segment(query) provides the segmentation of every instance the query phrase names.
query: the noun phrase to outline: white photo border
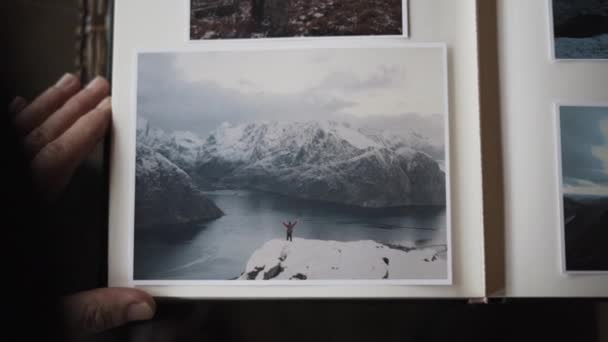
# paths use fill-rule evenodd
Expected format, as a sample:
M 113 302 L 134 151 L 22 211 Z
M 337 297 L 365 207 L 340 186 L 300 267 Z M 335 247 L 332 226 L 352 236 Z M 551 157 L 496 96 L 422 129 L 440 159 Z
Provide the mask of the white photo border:
M 547 8 L 548 31 L 549 35 L 548 43 L 549 49 L 549 58 L 551 62 L 556 63 L 581 63 L 588 62 L 595 63 L 608 62 L 608 58 L 557 58 L 556 53 L 555 35 L 554 28 L 553 0 L 546 0 Z
M 139 67 L 138 55 L 145 53 L 189 53 L 219 51 L 244 51 L 310 49 L 346 49 L 369 48 L 384 48 L 388 49 L 407 48 L 411 49 L 432 48 L 441 50 L 442 57 L 444 101 L 444 130 L 446 194 L 446 243 L 448 247 L 448 252 L 446 256 L 447 274 L 445 279 L 414 279 L 392 280 L 308 280 L 304 282 L 289 280 L 270 280 L 262 281 L 240 280 L 138 280 L 134 279 L 134 222 L 136 158 L 136 134 L 131 134 L 129 153 L 129 177 L 131 184 L 129 188 L 129 226 L 125 227 L 128 231 L 128 286 L 141 288 L 175 286 L 182 287 L 193 286 L 203 288 L 210 287 L 257 288 L 262 287 L 305 288 L 335 286 L 343 287 L 396 286 L 426 285 L 445 286 L 453 285 L 453 267 L 452 210 L 450 132 L 451 120 L 449 82 L 449 54 L 447 43 L 416 43 L 389 41 L 370 41 L 365 44 L 343 40 L 338 44 L 334 41 L 316 41 L 312 46 L 310 40 L 287 42 L 283 41 L 278 44 L 271 42 L 263 44 L 243 44 L 239 46 L 228 44 L 202 47 L 198 46 L 188 46 L 176 49 L 139 49 L 134 51 L 133 56 L 134 60 L 131 104 L 132 112 L 132 127 L 137 128 L 137 98 Z M 302 298 L 311 297 L 301 290 L 301 294 L 295 295 Z
M 218 44 L 218 42 L 234 42 L 236 43 L 246 41 L 275 41 L 310 40 L 320 40 L 335 39 L 344 40 L 351 39 L 374 38 L 386 39 L 388 38 L 399 39 L 410 38 L 409 4 L 409 0 L 402 0 L 402 33 L 393 35 L 363 35 L 341 36 L 328 36 L 282 37 L 260 38 L 230 38 L 208 39 L 191 39 L 191 0 L 182 0 L 184 5 L 185 27 L 185 41 L 190 44 Z
M 563 201 L 564 195 L 563 188 L 562 151 L 561 128 L 561 111 L 562 107 L 604 107 L 608 108 L 608 102 L 582 102 L 554 101 L 553 106 L 554 129 L 555 153 L 557 183 L 556 192 L 558 215 L 559 243 L 560 263 L 560 270 L 563 275 L 571 276 L 580 275 L 604 275 L 608 274 L 608 270 L 568 270 L 566 260 L 565 226 L 564 213 L 564 206 Z

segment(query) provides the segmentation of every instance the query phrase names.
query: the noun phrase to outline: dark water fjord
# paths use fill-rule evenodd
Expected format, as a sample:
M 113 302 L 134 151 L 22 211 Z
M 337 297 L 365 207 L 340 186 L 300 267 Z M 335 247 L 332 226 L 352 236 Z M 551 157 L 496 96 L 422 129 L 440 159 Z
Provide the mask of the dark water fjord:
M 446 207 L 410 207 L 383 209 L 369 209 L 302 200 L 266 193 L 246 191 L 224 191 L 206 193 L 225 212 L 225 216 L 214 221 L 186 226 L 168 226 L 151 229 L 135 229 L 135 280 L 222 280 L 236 278 L 242 273 L 251 254 L 268 240 L 285 238 L 285 229 L 281 223 L 290 220 L 299 220 L 294 232 L 294 237 L 312 239 L 346 241 L 371 240 L 381 242 L 428 241 L 432 244 L 446 244 Z

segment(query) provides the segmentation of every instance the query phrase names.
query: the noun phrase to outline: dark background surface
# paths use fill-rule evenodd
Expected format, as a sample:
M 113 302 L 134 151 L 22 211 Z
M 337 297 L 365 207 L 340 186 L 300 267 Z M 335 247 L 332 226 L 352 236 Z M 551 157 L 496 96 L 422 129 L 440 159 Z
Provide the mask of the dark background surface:
M 305 301 L 184 301 L 159 299 L 158 315 L 152 322 L 128 326 L 92 339 L 95 340 L 126 340 L 130 338 L 138 341 L 171 340 L 199 340 L 202 336 L 214 340 L 233 340 L 308 341 L 314 340 L 331 341 L 429 341 L 454 339 L 459 340 L 478 337 L 490 341 L 543 340 L 608 341 L 608 314 L 606 308 L 594 301 L 534 299 L 475 305 L 459 300 Z M 18 94 L 30 99 L 53 83 L 65 72 L 75 70 L 76 50 L 76 28 L 80 20 L 77 0 L 2 0 L 0 4 L 0 13 L 2 21 L 2 78 L 6 96 Z M 104 177 L 101 166 L 102 154 L 98 150 L 78 172 L 66 195 L 54 211 L 56 215 L 51 222 L 56 228 L 56 241 L 51 241 L 57 248 L 62 265 L 57 274 L 63 294 L 104 286 L 106 279 L 106 214 Z

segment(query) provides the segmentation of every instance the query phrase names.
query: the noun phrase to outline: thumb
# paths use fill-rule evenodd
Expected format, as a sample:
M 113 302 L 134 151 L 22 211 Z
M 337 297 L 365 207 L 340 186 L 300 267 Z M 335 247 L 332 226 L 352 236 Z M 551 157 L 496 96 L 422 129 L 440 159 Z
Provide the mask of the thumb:
M 120 326 L 132 321 L 138 321 L 151 319 L 154 315 L 156 307 L 154 300 L 150 295 L 143 291 L 131 288 L 105 288 L 82 292 L 66 297 L 63 302 L 67 321 L 68 332 L 73 335 L 86 335 L 100 332 Z

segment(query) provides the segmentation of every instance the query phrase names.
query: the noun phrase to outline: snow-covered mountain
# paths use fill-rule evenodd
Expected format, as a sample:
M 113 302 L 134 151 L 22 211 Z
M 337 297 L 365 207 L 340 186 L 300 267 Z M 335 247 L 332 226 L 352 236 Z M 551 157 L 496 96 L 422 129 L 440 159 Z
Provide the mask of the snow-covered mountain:
M 171 133 L 167 133 L 160 129 L 151 127 L 145 118 L 138 118 L 137 135 L 137 143 L 147 146 L 155 150 L 186 171 L 190 171 L 194 165 L 202 146 L 205 142 L 199 136 L 191 132 L 185 131 L 176 131 Z
M 403 148 L 407 148 L 423 152 L 437 160 L 443 160 L 445 157 L 443 144 L 433 143 L 430 139 L 415 132 L 399 133 L 400 134 L 383 130 L 362 128 L 358 130 L 371 139 L 392 150 L 397 150 Z
M 135 223 L 137 228 L 159 225 L 166 225 L 181 224 L 213 219 L 220 217 L 224 214 L 218 207 L 199 190 L 189 175 L 171 160 L 156 150 L 155 146 L 161 150 L 166 149 L 176 140 L 166 140 L 161 131 L 156 131 L 151 134 L 138 139 L 136 155 L 136 190 Z M 148 147 L 147 143 L 153 145 Z
M 431 155 L 442 155 L 442 147 L 433 145 L 428 139 L 413 133 L 399 135 L 378 130 L 355 128 L 346 123 L 330 122 L 260 122 L 238 125 L 222 124 L 204 140 L 189 132 L 166 133 L 160 129 L 152 128 L 143 118 L 138 123 L 137 142 L 152 149 L 187 173 L 200 188 L 210 189 L 237 188 L 260 190 L 302 198 L 369 207 L 383 207 L 413 205 L 445 205 L 445 175 L 439 164 Z
M 445 175 L 436 161 L 427 154 L 417 149 L 425 144 L 425 139 L 412 135 L 398 138 L 378 132 L 365 131 L 344 123 L 316 122 L 261 122 L 239 125 L 224 124 L 210 134 L 199 153 L 192 175 L 204 186 L 218 188 L 246 188 L 266 191 L 303 198 L 370 207 L 381 207 L 411 205 L 441 205 L 445 203 Z

